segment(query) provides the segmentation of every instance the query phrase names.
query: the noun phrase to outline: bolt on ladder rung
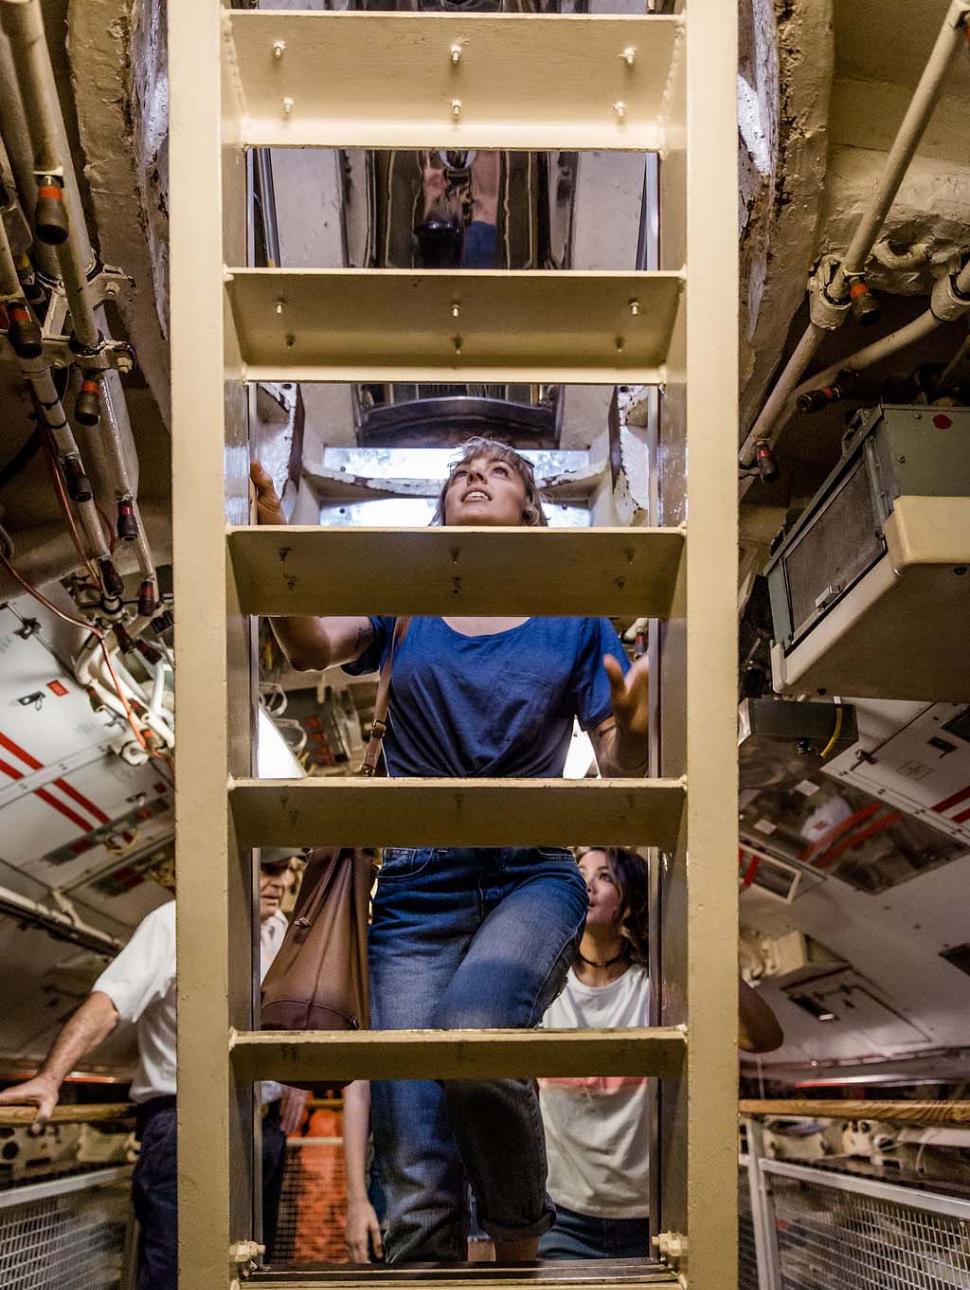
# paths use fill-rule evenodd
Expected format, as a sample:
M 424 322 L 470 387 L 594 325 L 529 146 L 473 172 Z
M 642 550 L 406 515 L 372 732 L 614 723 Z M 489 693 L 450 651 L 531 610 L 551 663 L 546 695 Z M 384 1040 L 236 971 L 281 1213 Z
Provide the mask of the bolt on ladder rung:
M 666 363 L 680 311 L 685 277 L 679 272 L 604 272 L 528 270 L 290 269 L 249 269 L 228 267 L 225 280 L 244 379 L 251 381 L 431 381 L 435 380 L 597 383 L 662 383 L 666 378 Z
M 565 529 L 511 527 L 399 529 L 298 526 L 272 527 L 235 527 L 227 537 L 242 612 L 267 615 L 450 614 L 557 616 L 674 617 L 684 615 L 682 577 L 685 534 L 682 528 Z
M 668 94 L 683 23 L 676 16 L 343 13 L 337 12 L 290 13 L 233 10 L 225 19 L 224 64 L 235 86 L 229 125 L 243 145 L 426 149 L 432 147 L 537 150 L 663 150 L 684 123 L 670 117 L 675 95 Z

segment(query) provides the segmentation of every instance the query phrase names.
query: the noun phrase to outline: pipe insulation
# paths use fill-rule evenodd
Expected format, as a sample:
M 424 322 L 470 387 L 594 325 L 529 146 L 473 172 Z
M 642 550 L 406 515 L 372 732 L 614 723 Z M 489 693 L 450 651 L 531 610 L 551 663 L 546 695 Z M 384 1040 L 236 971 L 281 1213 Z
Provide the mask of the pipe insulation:
M 875 191 L 860 217 L 845 254 L 837 268 L 826 293 L 835 307 L 841 306 L 847 298 L 851 281 L 862 276 L 869 255 L 940 97 L 944 81 L 956 53 L 965 37 L 970 8 L 969 0 L 952 0 L 932 50 L 888 155 Z M 827 331 L 841 325 L 845 312 L 827 328 L 814 322 L 810 323 L 741 447 L 739 461 L 743 468 L 749 468 L 754 460 L 756 443 L 763 440 L 774 444 L 793 410 L 793 396 L 801 378 Z M 747 476 L 741 483 L 742 494 L 750 486 L 751 478 Z
M 12 177 L 21 198 L 27 218 L 33 229 L 37 192 L 37 188 L 33 165 L 33 151 L 26 120 L 18 91 L 13 57 L 7 37 L 0 26 L 0 130 L 7 150 Z M 59 267 L 54 248 L 35 241 L 34 254 L 37 267 L 49 282 L 59 278 Z
M 794 396 L 830 385 L 844 372 L 856 373 L 871 367 L 907 347 L 923 339 L 945 323 L 970 314 L 970 260 L 967 265 L 954 277 L 940 279 L 934 289 L 931 307 L 911 322 L 818 373 L 814 374 L 794 391 Z
M 81 459 L 81 454 L 53 379 L 50 368 L 42 358 L 18 358 L 17 362 L 20 371 L 31 386 L 45 424 L 49 430 L 59 455 Z M 95 503 L 93 499 L 75 502 L 91 555 L 97 560 L 110 559 L 110 554 Z M 0 294 L 6 298 L 20 297 L 21 289 L 5 226 L 0 218 Z
M 44 930 L 54 936 L 95 952 L 113 957 L 122 947 L 123 942 L 107 933 L 92 927 L 67 913 L 49 907 L 5 887 L 0 887 L 0 912 L 19 921 Z
M 92 306 L 88 291 L 88 275 L 97 263 L 90 241 L 47 45 L 40 0 L 0 0 L 0 19 L 10 42 L 29 137 L 33 148 L 34 170 L 60 176 L 68 221 L 68 239 L 56 249 L 76 340 L 86 349 L 97 351 L 108 331 L 102 306 Z M 137 500 L 137 476 L 133 482 L 125 456 L 126 447 L 137 462 L 123 390 L 117 372 L 105 371 L 100 382 L 104 443 L 111 485 L 117 499 L 131 500 L 137 527 L 135 544 L 141 576 L 157 590 L 157 576 Z
M 68 224 L 68 237 L 57 249 L 57 257 L 77 339 L 80 344 L 94 352 L 101 340 L 87 293 L 88 275 L 96 263 L 88 233 L 76 175 L 74 170 L 46 39 L 40 0 L 0 0 L 0 18 L 10 42 L 16 76 L 33 151 L 34 173 L 57 176 L 61 181 Z

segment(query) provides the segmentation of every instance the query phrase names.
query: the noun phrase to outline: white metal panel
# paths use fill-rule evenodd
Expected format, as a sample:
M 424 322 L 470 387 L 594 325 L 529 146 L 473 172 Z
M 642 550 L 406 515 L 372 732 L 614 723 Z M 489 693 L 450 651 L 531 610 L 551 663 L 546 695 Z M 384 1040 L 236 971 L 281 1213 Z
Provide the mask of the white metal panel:
M 667 348 L 679 308 L 683 281 L 680 272 L 621 273 L 481 270 L 277 270 L 229 268 L 226 286 L 247 381 L 382 381 L 623 382 L 661 383 Z
M 894 734 L 880 739 L 877 746 L 865 757 L 858 756 L 856 749 L 848 749 L 827 768 L 830 775 L 885 800 L 970 846 L 970 742 L 946 730 L 945 725 L 963 711 L 966 705 L 940 703 L 928 707 Z
M 600 149 L 661 150 L 666 137 L 661 121 L 670 67 L 682 26 L 678 18 L 658 16 L 551 16 L 532 14 L 433 14 L 235 11 L 227 25 L 227 63 L 241 83 L 242 118 L 237 125 L 242 142 L 255 146 L 402 148 Z

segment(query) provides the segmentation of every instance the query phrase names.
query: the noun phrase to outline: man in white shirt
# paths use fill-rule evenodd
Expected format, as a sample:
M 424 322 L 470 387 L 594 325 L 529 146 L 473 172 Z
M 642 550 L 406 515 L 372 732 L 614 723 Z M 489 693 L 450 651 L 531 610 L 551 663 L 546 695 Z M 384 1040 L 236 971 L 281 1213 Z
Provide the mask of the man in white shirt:
M 137 1106 L 137 1130 L 141 1146 L 133 1180 L 133 1201 L 141 1227 L 138 1290 L 177 1290 L 176 1039 L 175 929 L 176 903 L 173 899 L 144 917 L 129 942 L 98 978 L 86 1000 L 64 1025 L 36 1076 L 0 1093 L 0 1105 L 31 1104 L 38 1107 L 31 1131 L 40 1133 L 56 1106 L 61 1084 L 80 1060 L 106 1038 L 120 1022 L 137 1026 L 138 1064 L 129 1094 Z M 301 1118 L 307 1094 L 299 1090 L 263 1085 L 263 1104 L 286 1100 L 281 1112 L 267 1117 L 264 1181 L 264 1225 L 275 1231 L 285 1149 L 285 1135 Z M 292 876 L 290 850 L 262 849 L 260 877 L 260 976 L 264 976 L 280 947 L 288 924 L 280 906 Z

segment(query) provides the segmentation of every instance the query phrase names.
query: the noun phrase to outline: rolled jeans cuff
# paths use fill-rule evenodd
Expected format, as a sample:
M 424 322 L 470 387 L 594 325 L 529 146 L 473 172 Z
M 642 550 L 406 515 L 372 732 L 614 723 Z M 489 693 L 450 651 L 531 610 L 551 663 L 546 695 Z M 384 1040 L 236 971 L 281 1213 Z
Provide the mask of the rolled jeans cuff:
M 543 1210 L 539 1218 L 534 1222 L 525 1226 L 511 1227 L 495 1223 L 479 1212 L 479 1225 L 493 1241 L 514 1241 L 540 1237 L 552 1227 L 556 1217 L 556 1207 L 547 1195 L 544 1200 Z

